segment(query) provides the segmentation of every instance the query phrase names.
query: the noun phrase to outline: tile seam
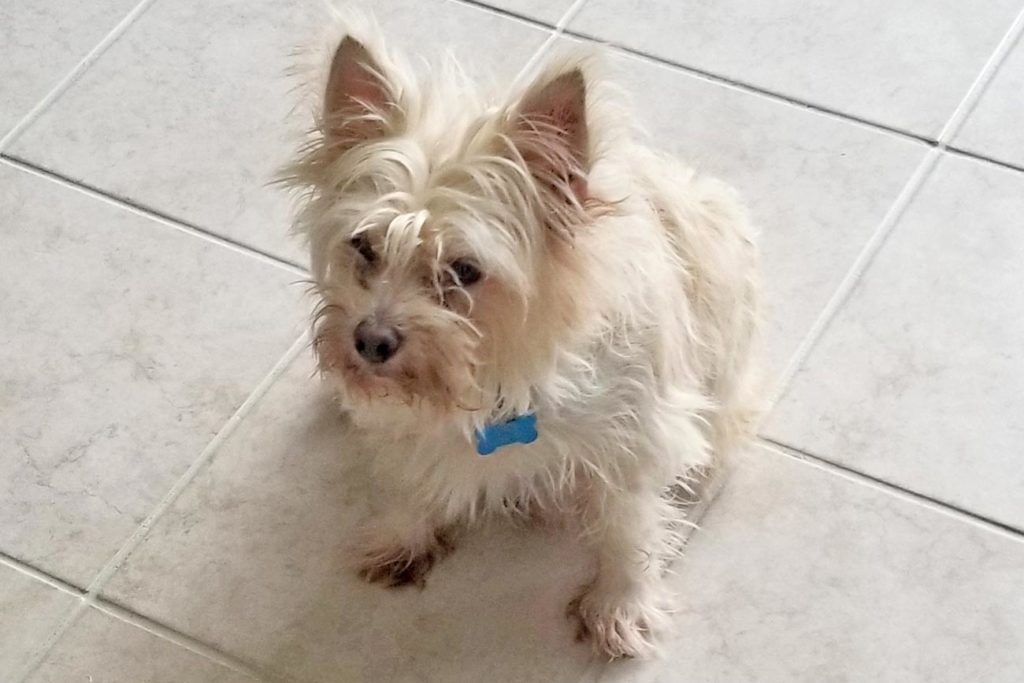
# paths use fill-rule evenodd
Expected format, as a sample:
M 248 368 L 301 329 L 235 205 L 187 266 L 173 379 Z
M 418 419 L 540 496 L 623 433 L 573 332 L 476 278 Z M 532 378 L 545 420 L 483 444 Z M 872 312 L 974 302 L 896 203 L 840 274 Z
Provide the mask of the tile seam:
M 72 85 L 78 80 L 93 63 L 97 61 L 156 0 L 141 0 L 69 71 L 0 139 L 0 151 L 6 150 L 12 143 Z
M 120 567 L 143 542 L 152 528 L 212 459 L 221 446 L 235 431 L 243 420 L 263 398 L 303 349 L 308 345 L 304 334 L 295 340 L 264 377 L 253 389 L 245 400 L 225 422 L 186 470 L 91 581 L 75 606 L 29 660 L 15 681 L 22 683 L 37 670 L 56 645 L 88 608 L 97 604 L 102 590 Z

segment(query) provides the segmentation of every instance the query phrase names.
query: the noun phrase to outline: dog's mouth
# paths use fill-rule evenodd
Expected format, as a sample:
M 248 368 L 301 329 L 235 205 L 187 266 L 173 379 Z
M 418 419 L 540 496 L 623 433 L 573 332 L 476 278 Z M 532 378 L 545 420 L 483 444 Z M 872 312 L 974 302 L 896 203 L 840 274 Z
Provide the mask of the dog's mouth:
M 349 355 L 339 373 L 350 388 L 359 392 L 367 399 L 383 399 L 399 397 L 410 398 L 414 395 L 410 381 L 413 377 L 405 376 L 397 364 L 369 364 Z
M 439 369 L 430 366 L 416 367 L 402 353 L 384 363 L 375 363 L 366 361 L 337 335 L 321 331 L 316 338 L 314 346 L 321 372 L 340 381 L 348 397 L 368 403 L 380 403 L 408 405 L 427 403 L 438 409 L 448 409 L 459 406 L 449 383 Z
M 350 393 L 366 399 L 384 399 L 399 393 L 398 389 L 403 383 L 403 372 L 399 359 L 392 359 L 385 363 L 369 363 L 360 358 L 350 346 L 342 341 L 332 330 L 321 330 L 316 336 L 314 347 L 321 372 L 341 379 Z
M 473 340 L 467 336 L 439 334 L 436 328 L 427 329 L 427 334 L 409 322 L 402 329 L 402 341 L 397 352 L 383 359 L 358 348 L 359 341 L 347 319 L 334 307 L 324 307 L 325 313 L 316 320 L 313 346 L 321 373 L 333 380 L 350 402 L 368 406 L 429 408 L 430 412 L 441 415 L 457 412 L 478 410 L 481 399 L 477 379 L 477 365 L 471 352 Z

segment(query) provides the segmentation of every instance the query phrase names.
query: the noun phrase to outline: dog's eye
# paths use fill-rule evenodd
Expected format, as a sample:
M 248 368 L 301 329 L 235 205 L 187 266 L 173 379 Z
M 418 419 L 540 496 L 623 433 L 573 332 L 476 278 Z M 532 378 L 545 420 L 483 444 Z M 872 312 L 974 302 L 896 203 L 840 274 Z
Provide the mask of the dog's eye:
M 373 264 L 377 260 L 377 255 L 372 246 L 369 240 L 365 234 L 359 234 L 351 238 L 350 244 L 367 263 Z
M 483 275 L 477 266 L 468 260 L 464 259 L 457 259 L 449 264 L 449 271 L 455 285 L 463 287 L 467 287 L 473 285 L 481 279 Z

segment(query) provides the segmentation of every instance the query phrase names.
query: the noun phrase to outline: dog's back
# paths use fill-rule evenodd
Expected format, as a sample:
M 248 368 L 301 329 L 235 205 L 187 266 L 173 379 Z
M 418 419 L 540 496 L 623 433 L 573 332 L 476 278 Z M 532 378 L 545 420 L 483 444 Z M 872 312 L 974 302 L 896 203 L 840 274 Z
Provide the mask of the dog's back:
M 680 284 L 688 302 L 697 328 L 692 336 L 694 361 L 699 369 L 709 397 L 714 403 L 712 418 L 714 451 L 719 454 L 733 446 L 747 435 L 760 411 L 757 343 L 760 324 L 758 251 L 754 241 L 754 232 L 743 204 L 731 187 L 710 176 L 702 176 L 675 160 L 638 146 L 633 153 L 636 177 L 641 179 L 659 221 L 670 237 L 680 262 Z

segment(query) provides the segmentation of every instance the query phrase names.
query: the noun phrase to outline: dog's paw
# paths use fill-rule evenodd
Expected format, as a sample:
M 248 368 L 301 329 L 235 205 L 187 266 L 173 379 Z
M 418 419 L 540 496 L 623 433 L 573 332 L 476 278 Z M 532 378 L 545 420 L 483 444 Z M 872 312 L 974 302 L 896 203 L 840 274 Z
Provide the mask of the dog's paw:
M 649 600 L 606 593 L 592 587 L 587 587 L 568 605 L 567 615 L 576 622 L 577 628 L 576 636 L 578 641 L 589 642 L 597 655 L 611 659 L 628 658 L 649 658 L 655 654 L 654 634 L 664 623 L 666 614 Z
M 360 563 L 357 569 L 359 576 L 369 583 L 380 583 L 389 588 L 401 587 L 408 585 L 415 585 L 422 589 L 425 585 L 425 580 L 436 559 L 434 553 L 430 552 L 414 555 L 407 549 L 401 548 L 394 548 L 389 550 L 385 556 L 365 557 Z
M 359 576 L 370 583 L 379 583 L 389 588 L 414 585 L 422 589 L 425 585 L 426 577 L 436 562 L 451 551 L 453 547 L 450 537 L 444 533 L 439 531 L 431 533 L 429 537 L 411 546 L 392 539 L 376 537 L 371 533 L 364 533 L 355 548 L 355 567 Z

